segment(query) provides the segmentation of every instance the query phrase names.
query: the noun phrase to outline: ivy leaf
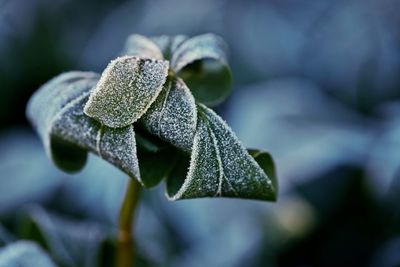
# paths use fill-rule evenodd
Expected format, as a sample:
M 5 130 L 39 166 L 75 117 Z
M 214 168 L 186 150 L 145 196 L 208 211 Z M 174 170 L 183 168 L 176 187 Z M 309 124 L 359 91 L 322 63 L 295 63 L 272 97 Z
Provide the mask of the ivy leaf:
M 250 156 L 240 143 L 237 138 L 227 124 L 216 114 L 205 106 L 200 104 L 198 107 L 199 113 L 196 134 L 194 138 L 192 151 L 189 168 L 185 178 L 182 169 L 173 171 L 167 182 L 167 195 L 173 200 L 188 198 L 209 197 L 218 196 L 246 198 L 268 200 L 275 200 L 276 196 L 276 190 L 271 179 L 263 169 L 259 166 L 254 158 Z
M 140 118 L 144 114 L 160 92 L 166 80 L 168 72 L 168 61 L 147 59 L 126 56 L 115 59 L 107 66 L 93 92 L 92 92 L 84 110 L 85 114 L 112 128 L 124 127 L 132 124 Z
M 148 131 L 157 136 L 165 140 L 171 144 L 187 152 L 191 151 L 194 136 L 196 128 L 197 113 L 195 101 L 190 91 L 182 80 L 173 78 L 167 82 L 159 96 L 141 120 Z
M 0 249 L 0 267 L 29 267 L 33 266 L 48 267 L 57 267 L 50 258 L 39 246 L 32 242 L 24 241 L 19 241 L 14 243 L 13 243 L 4 248 Z
M 163 58 L 163 54 L 159 47 L 153 41 L 146 37 L 138 34 L 131 34 L 127 39 L 125 45 L 125 47 L 122 54 L 128 56 L 132 56 L 145 58 L 152 59 L 157 59 L 162 60 Z
M 83 109 L 85 104 L 88 100 L 91 88 L 96 84 L 98 77 L 90 74 L 90 78 L 83 78 L 87 74 L 78 72 L 74 72 L 60 75 L 45 85 L 32 97 L 27 110 L 28 116 L 41 136 L 49 155 L 54 160 L 55 164 L 65 171 L 70 172 L 74 172 L 80 170 L 85 164 L 88 150 L 95 153 L 127 173 L 131 176 L 140 180 L 140 175 L 136 152 L 136 141 L 133 126 L 131 125 L 121 128 L 115 129 L 100 125 L 100 123 L 84 114 Z M 47 108 L 43 109 L 44 102 Z M 48 95 L 54 96 L 50 99 Z
M 230 69 L 227 63 L 226 55 L 227 47 L 224 41 L 219 37 L 213 34 L 204 34 L 186 40 L 178 45 L 172 52 L 171 67 L 188 85 L 197 101 L 209 105 L 216 105 L 222 102 L 229 94 L 231 90 L 231 81 L 232 79 Z

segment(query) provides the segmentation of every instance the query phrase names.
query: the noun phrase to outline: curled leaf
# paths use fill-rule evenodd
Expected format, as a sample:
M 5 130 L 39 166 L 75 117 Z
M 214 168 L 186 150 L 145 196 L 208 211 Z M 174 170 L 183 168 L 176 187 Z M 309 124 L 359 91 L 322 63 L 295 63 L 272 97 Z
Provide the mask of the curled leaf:
M 164 35 L 157 37 L 153 37 L 149 39 L 143 36 L 134 34 L 127 38 L 125 48 L 122 53 L 123 55 L 140 56 L 147 58 L 151 58 L 152 54 L 154 59 L 159 59 L 163 58 L 171 61 L 171 70 L 184 80 L 192 92 L 196 100 L 207 105 L 216 105 L 223 101 L 230 93 L 232 80 L 230 69 L 227 63 L 226 54 L 227 46 L 223 40 L 219 36 L 212 34 L 205 34 L 189 38 L 183 35 L 170 36 Z M 143 48 L 144 44 L 149 47 Z
M 84 114 L 83 109 L 85 104 L 88 100 L 91 88 L 97 83 L 98 76 L 90 75 L 91 79 L 85 78 L 85 73 L 74 72 L 73 75 L 69 73 L 59 76 L 45 85 L 34 95 L 29 104 L 27 112 L 29 117 L 40 134 L 45 145 L 49 155 L 57 166 L 68 172 L 74 172 L 79 170 L 84 166 L 88 150 L 100 156 L 121 169 L 130 175 L 140 179 L 140 174 L 137 161 L 136 148 L 136 142 L 132 124 L 126 127 L 115 129 L 100 125 L 100 123 Z M 67 79 L 64 75 L 70 76 L 74 76 L 73 81 L 65 84 L 59 82 Z M 45 116 L 35 116 L 40 112 L 45 113 Z M 46 101 L 46 109 L 43 108 L 43 101 Z M 48 99 L 47 95 L 52 95 L 52 99 Z M 49 110 L 54 112 L 46 113 Z
M 172 79 L 167 82 L 159 96 L 143 117 L 142 121 L 145 126 L 150 132 L 167 141 L 171 144 L 187 152 L 190 152 L 196 127 L 197 116 L 196 105 L 193 97 L 186 85 L 181 79 L 177 78 L 178 79 Z
M 189 168 L 185 178 L 182 178 L 182 171 L 173 173 L 168 179 L 167 183 L 167 195 L 173 200 L 187 198 L 192 198 L 218 196 L 246 198 L 268 200 L 274 200 L 276 196 L 276 189 L 267 174 L 248 153 L 246 149 L 242 146 L 235 135 L 226 123 L 214 112 L 203 105 L 198 105 L 199 112 L 196 135 L 195 134 Z
M 162 60 L 163 58 L 163 54 L 159 47 L 153 41 L 146 37 L 138 34 L 131 34 L 127 39 L 125 45 L 125 47 L 122 54 L 128 56 L 133 56 L 152 59 L 157 59 Z
M 196 100 L 207 105 L 216 105 L 223 101 L 229 95 L 231 88 L 231 81 L 232 79 L 230 69 L 227 63 L 226 56 L 227 47 L 224 41 L 219 37 L 213 34 L 204 34 L 186 40 L 176 47 L 172 53 L 171 64 L 171 68 L 182 78 L 183 78 L 194 95 Z
M 278 189 L 278 183 L 276 169 L 274 161 L 270 153 L 256 149 L 248 149 L 248 153 L 254 158 L 259 165 L 264 171 L 271 180 L 273 186 L 276 192 L 275 197 L 275 198 L 271 200 L 276 200 Z
M 145 59 L 125 56 L 115 59 L 109 64 L 103 73 L 94 91 L 92 92 L 84 110 L 86 115 L 94 118 L 109 127 L 113 128 L 124 127 L 133 123 L 143 115 L 158 95 L 165 83 L 168 72 L 168 61 Z
M 82 168 L 86 161 L 86 152 L 76 144 L 64 141 L 64 138 L 58 138 L 53 133 L 53 124 L 55 120 L 66 106 L 73 100 L 83 94 L 87 93 L 96 84 L 99 77 L 97 74 L 89 72 L 69 72 L 57 76 L 44 85 L 33 95 L 28 104 L 27 109 L 27 116 L 39 134 L 44 144 L 46 152 L 56 165 L 62 169 L 71 172 L 76 171 Z
M 187 39 L 189 39 L 187 37 L 183 35 L 179 35 L 173 36 L 161 35 L 163 36 L 153 37 L 150 39 L 159 47 L 163 54 L 165 59 L 171 59 L 173 53 L 181 43 L 182 43 Z

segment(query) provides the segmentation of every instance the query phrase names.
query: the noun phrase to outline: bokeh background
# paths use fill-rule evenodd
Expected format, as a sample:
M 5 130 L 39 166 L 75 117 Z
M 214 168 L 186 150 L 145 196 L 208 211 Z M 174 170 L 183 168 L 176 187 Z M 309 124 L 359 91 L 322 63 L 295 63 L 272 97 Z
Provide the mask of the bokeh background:
M 216 110 L 228 122 L 246 146 L 263 149 L 272 153 L 276 162 L 280 188 L 278 203 L 243 200 L 215 199 L 192 200 L 170 203 L 164 198 L 163 185 L 144 193 L 135 230 L 141 266 L 208 266 L 212 267 L 237 266 L 259 267 L 264 266 L 292 267 L 299 266 L 355 266 L 392 267 L 400 265 L 400 2 L 393 0 L 287 0 L 251 1 L 227 0 L 57 0 L 0 0 L 0 247 L 20 239 L 37 240 L 59 266 L 108 266 L 117 216 L 127 179 L 120 171 L 93 156 L 83 171 L 75 175 L 67 175 L 57 170 L 46 157 L 41 144 L 25 118 L 25 105 L 31 94 L 51 77 L 68 70 L 90 70 L 100 72 L 120 51 L 127 36 L 133 32 L 146 35 L 177 34 L 194 35 L 209 32 L 220 34 L 230 46 L 230 61 L 234 78 L 233 95 Z

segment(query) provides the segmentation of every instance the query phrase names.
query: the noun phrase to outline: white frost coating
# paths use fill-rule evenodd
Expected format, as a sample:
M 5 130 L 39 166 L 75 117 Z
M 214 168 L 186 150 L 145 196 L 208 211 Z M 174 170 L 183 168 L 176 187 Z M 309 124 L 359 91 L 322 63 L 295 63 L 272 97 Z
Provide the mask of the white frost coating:
M 195 101 L 190 91 L 181 79 L 177 78 L 165 84 L 164 88 L 156 100 L 143 117 L 142 121 L 146 128 L 152 133 L 167 141 L 173 145 L 187 152 L 191 151 L 194 136 L 196 129 L 197 113 Z
M 221 174 L 219 165 L 216 159 L 217 155 L 217 152 L 213 144 L 213 140 L 204 118 L 200 117 L 199 116 L 197 124 L 197 130 L 193 142 L 193 147 L 191 155 L 189 169 L 183 184 L 182 185 L 175 195 L 167 195 L 167 198 L 171 200 L 175 200 L 187 198 L 206 197 L 211 197 L 215 195 L 218 190 L 218 185 L 219 183 L 218 178 Z
M 235 189 L 240 196 L 246 198 L 254 198 L 267 199 L 276 194 L 275 190 L 270 179 L 254 159 L 247 151 L 240 142 L 236 136 L 226 123 L 213 111 L 200 103 L 199 107 L 204 114 L 206 115 L 217 140 L 226 180 L 228 181 L 227 185 Z
M 85 114 L 94 118 L 109 127 L 114 128 L 124 127 L 132 124 L 144 114 L 159 94 L 166 79 L 168 72 L 168 62 L 161 60 L 143 59 L 135 57 L 121 57 L 111 61 L 103 73 L 96 87 L 92 92 L 88 101 L 84 109 Z
M 134 132 L 132 124 L 126 127 L 115 129 L 102 125 L 95 120 L 86 116 L 83 112 L 83 108 L 89 96 L 89 91 L 71 102 L 63 108 L 55 118 L 52 124 L 51 134 L 77 145 L 82 148 L 90 151 L 98 155 L 102 158 L 121 169 L 129 175 L 140 180 L 140 175 L 136 151 L 136 144 Z
M 50 132 L 54 118 L 59 113 L 61 109 L 71 101 L 84 93 L 89 91 L 97 82 L 99 75 L 91 72 L 68 72 L 57 76 L 45 84 L 33 95 L 28 103 L 27 110 L 27 116 L 40 136 L 44 144 L 46 152 L 50 158 L 52 155 L 50 148 Z
M 103 159 L 105 159 L 114 165 L 119 167 L 126 172 L 132 177 L 136 179 L 141 182 L 137 153 L 135 135 L 133 126 L 129 124 L 129 126 L 122 128 L 115 129 L 106 127 L 103 128 L 101 137 L 100 146 L 100 152 Z
M 122 55 L 131 56 L 142 57 L 140 58 L 157 59 L 161 60 L 164 58 L 162 52 L 157 44 L 156 44 L 150 39 L 144 36 L 137 34 L 133 34 L 128 37 L 123 50 Z
M 225 148 L 219 147 L 216 137 L 207 119 L 204 115 L 199 115 L 196 134 L 194 140 L 189 169 L 186 178 L 176 194 L 167 196 L 169 199 L 174 200 L 189 198 L 208 197 L 224 196 L 233 197 L 241 197 L 240 192 L 237 192 L 226 177 L 223 166 L 224 163 L 220 155 L 220 150 Z
M 171 68 L 178 74 L 184 67 L 193 62 L 197 60 L 208 59 L 214 59 L 219 61 L 223 64 L 226 64 L 226 56 L 227 46 L 223 40 L 219 37 L 213 34 L 204 34 L 189 39 L 180 44 L 173 52 L 171 60 Z
M 189 169 L 186 177 L 182 185 L 174 196 L 168 195 L 169 199 L 174 200 L 189 198 L 208 197 L 220 196 L 259 199 L 271 199 L 275 194 L 271 181 L 253 158 L 241 144 L 227 124 L 216 114 L 205 106 L 200 104 L 198 108 L 199 114 L 197 129 L 194 139 Z

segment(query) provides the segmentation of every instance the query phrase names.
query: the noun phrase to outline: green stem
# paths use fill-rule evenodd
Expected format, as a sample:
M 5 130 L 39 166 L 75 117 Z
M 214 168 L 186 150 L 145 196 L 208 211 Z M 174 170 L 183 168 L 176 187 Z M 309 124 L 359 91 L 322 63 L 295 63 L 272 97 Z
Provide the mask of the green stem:
M 133 221 L 135 214 L 139 201 L 140 192 L 141 186 L 135 178 L 131 177 L 122 203 L 119 216 L 118 235 L 118 239 L 116 260 L 116 267 L 133 267 L 134 265 L 135 251 L 134 247 L 133 232 L 132 230 L 133 226 Z

